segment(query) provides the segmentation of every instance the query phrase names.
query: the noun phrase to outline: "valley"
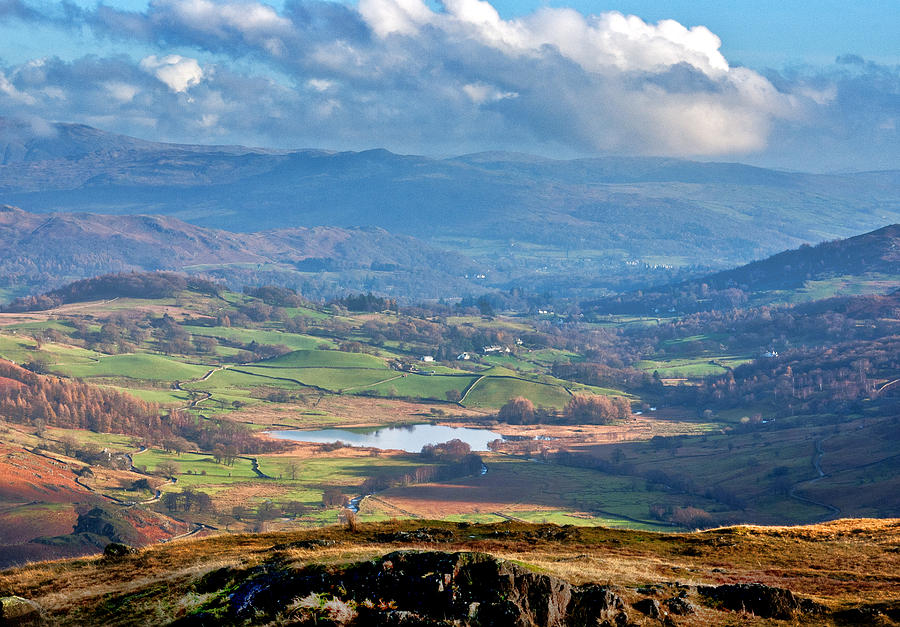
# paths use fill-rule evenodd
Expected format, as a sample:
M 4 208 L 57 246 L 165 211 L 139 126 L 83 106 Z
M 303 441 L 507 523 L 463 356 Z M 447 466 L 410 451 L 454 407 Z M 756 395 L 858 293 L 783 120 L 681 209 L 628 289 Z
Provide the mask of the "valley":
M 676 315 L 551 313 L 487 309 L 484 303 L 406 307 L 372 294 L 316 303 L 285 287 L 247 287 L 241 294 L 207 279 L 168 273 L 130 273 L 83 280 L 39 296 L 14 300 L 0 315 L 0 343 L 6 399 L 1 407 L 7 464 L 31 472 L 32 482 L 3 493 L 0 532 L 11 550 L 6 566 L 28 559 L 90 554 L 111 541 L 142 544 L 189 535 L 275 531 L 407 519 L 493 524 L 509 521 L 669 532 L 739 523 L 780 525 L 811 523 L 843 517 L 893 517 L 900 511 L 896 448 L 898 293 Z M 407 424 L 488 430 L 494 434 L 486 446 L 354 447 L 336 438 L 304 443 L 272 437 L 272 431 L 397 428 Z M 61 482 L 57 489 L 41 486 L 48 462 Z M 120 416 L 95 405 L 126 408 Z
M 97 619 L 107 611 L 159 612 L 168 603 L 189 623 L 207 614 L 239 622 L 231 593 L 200 592 L 206 583 L 150 567 L 149 589 L 123 593 L 107 582 L 102 604 L 87 591 L 35 592 L 30 562 L 117 553 L 47 568 L 89 573 L 94 563 L 177 564 L 187 550 L 198 573 L 224 563 L 236 582 L 259 566 L 290 580 L 323 559 L 336 574 L 397 547 L 441 550 L 399 560 L 512 560 L 555 576 L 571 584 L 614 578 L 619 622 L 683 606 L 644 598 L 674 585 L 688 608 L 676 624 L 729 623 L 734 582 L 759 581 L 776 609 L 755 606 L 751 616 L 810 622 L 897 613 L 890 576 L 892 523 L 900 513 L 900 339 L 900 230 L 882 225 L 896 205 L 893 172 L 817 178 L 732 165 L 653 159 L 548 160 L 497 153 L 438 160 L 390 154 L 269 151 L 155 144 L 63 124 L 52 141 L 35 143 L 0 167 L 1 201 L 22 204 L 0 208 L 2 299 L 0 310 L 0 561 L 2 590 L 36 599 L 63 623 Z M 814 552 L 832 570 L 844 554 L 876 565 L 874 578 L 841 585 L 841 573 L 815 577 L 785 561 L 751 565 L 756 550 Z M 845 233 L 840 204 L 855 194 L 857 223 L 882 228 L 733 266 L 810 238 Z M 328 604 L 364 611 L 337 586 L 315 591 L 319 609 L 293 609 L 293 616 L 329 620 Z M 675 241 L 649 225 L 675 206 L 685 220 Z M 287 197 L 320 209 L 328 196 L 329 212 L 286 209 Z M 235 558 L 235 547 L 258 546 L 259 558 Z M 450 551 L 475 549 L 494 557 L 448 557 Z M 270 537 L 303 550 L 264 548 Z M 65 610 L 52 594 L 83 600 Z M 784 203 L 789 195 L 794 224 L 788 229 Z M 435 211 L 452 217 L 433 230 Z M 737 199 L 752 188 L 753 207 Z M 139 200 L 134 216 L 123 194 Z

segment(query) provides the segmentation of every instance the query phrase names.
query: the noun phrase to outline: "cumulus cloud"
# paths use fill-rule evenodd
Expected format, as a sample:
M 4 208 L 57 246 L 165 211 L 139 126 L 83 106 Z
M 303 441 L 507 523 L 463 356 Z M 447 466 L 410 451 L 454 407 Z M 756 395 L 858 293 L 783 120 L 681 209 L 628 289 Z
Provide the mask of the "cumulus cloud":
M 137 64 L 126 58 L 51 63 L 59 73 L 106 62 L 117 67 L 119 76 L 106 76 L 95 86 L 110 119 L 120 111 L 193 140 L 218 132 L 232 141 L 337 147 L 385 146 L 399 151 L 440 152 L 501 148 L 570 154 L 620 153 L 702 156 L 758 154 L 819 124 L 832 127 L 848 114 L 843 99 L 849 91 L 858 91 L 872 71 L 861 58 L 842 57 L 837 73 L 763 73 L 731 65 L 723 55 L 719 38 L 704 26 L 686 26 L 669 19 L 654 24 L 616 11 L 587 16 L 571 9 L 546 7 L 517 19 L 503 19 L 491 4 L 482 0 L 444 0 L 439 9 L 421 0 L 360 0 L 357 6 L 328 1 L 286 0 L 281 10 L 254 0 L 152 0 L 144 11 L 124 11 L 103 5 L 68 16 L 101 36 L 139 42 L 153 52 Z M 94 99 L 92 84 L 51 74 L 32 68 L 7 68 L 0 84 L 7 103 L 32 97 L 34 110 L 49 109 L 57 119 L 71 119 L 47 96 L 52 88 L 71 102 Z M 7 3 L 21 20 L 32 10 L 17 0 Z M 897 115 L 887 115 L 873 126 L 896 128 Z M 871 94 L 883 112 L 890 102 Z M 173 46 L 183 53 L 195 50 L 191 57 L 171 54 Z
M 197 60 L 176 55 L 168 55 L 161 58 L 151 55 L 141 60 L 140 67 L 153 75 L 175 92 L 186 92 L 188 88 L 199 83 L 203 78 L 204 74 Z

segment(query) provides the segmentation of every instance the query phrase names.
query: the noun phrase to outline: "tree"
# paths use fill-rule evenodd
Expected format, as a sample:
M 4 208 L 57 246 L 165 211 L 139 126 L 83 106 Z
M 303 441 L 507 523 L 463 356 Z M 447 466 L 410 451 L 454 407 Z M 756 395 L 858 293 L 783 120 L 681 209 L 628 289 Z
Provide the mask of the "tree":
M 62 445 L 63 449 L 65 455 L 71 457 L 77 448 L 77 443 L 73 436 L 69 435 L 64 435 L 59 439 L 59 443 Z
M 288 501 L 282 508 L 285 514 L 289 515 L 295 518 L 303 514 L 307 509 L 306 505 L 299 501 Z
M 613 400 L 608 397 L 600 395 L 593 395 L 575 394 L 566 406 L 564 412 L 567 419 L 571 422 L 585 424 L 609 424 L 613 419 L 626 418 L 631 415 L 630 406 L 625 399 Z
M 162 495 L 161 501 L 163 505 L 168 511 L 173 512 L 177 510 L 179 505 L 179 495 L 174 492 L 167 492 Z
M 347 498 L 338 487 L 327 488 L 323 493 L 322 502 L 324 507 L 329 507 L 342 506 L 346 504 L 348 500 Z
M 175 462 L 169 461 L 163 461 L 158 464 L 157 469 L 157 473 L 163 476 L 168 477 L 173 477 L 179 473 L 179 466 Z
M 258 506 L 256 517 L 259 522 L 264 522 L 278 518 L 281 514 L 280 509 L 271 501 L 265 501 Z
M 499 409 L 498 417 L 500 420 L 510 424 L 530 424 L 534 422 L 535 416 L 535 408 L 533 402 L 524 397 L 520 396 L 510 400 Z
M 339 514 L 339 522 L 345 525 L 348 531 L 355 532 L 359 531 L 359 521 L 357 513 L 344 507 Z
M 294 459 L 288 461 L 285 467 L 285 472 L 288 477 L 292 480 L 296 480 L 296 477 L 300 469 L 300 465 L 298 461 Z

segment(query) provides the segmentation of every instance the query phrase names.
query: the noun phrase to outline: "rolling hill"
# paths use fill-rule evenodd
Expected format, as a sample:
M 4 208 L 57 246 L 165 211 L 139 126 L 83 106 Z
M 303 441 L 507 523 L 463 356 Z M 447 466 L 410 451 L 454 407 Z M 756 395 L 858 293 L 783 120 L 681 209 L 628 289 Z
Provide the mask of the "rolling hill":
M 805 245 L 732 269 L 703 276 L 692 280 L 604 299 L 591 304 L 591 309 L 598 313 L 655 313 L 673 311 L 684 313 L 714 309 L 726 309 L 748 304 L 755 305 L 807 301 L 843 295 L 888 293 L 900 287 L 900 224 L 893 224 L 874 231 L 845 239 L 826 242 L 813 246 Z
M 479 287 L 463 278 L 465 273 L 474 272 L 475 264 L 457 254 L 440 250 L 408 236 L 395 235 L 378 228 L 299 227 L 247 234 L 197 227 L 172 217 L 139 215 L 114 216 L 77 213 L 31 214 L 15 207 L 0 207 L 0 289 L 26 287 L 32 293 L 61 285 L 69 280 L 113 272 L 140 270 L 182 270 L 200 272 L 225 280 L 238 287 L 266 282 L 306 287 L 305 292 L 314 297 L 319 290 L 333 293 L 348 290 L 378 289 L 414 297 L 435 297 L 439 287 L 474 293 Z

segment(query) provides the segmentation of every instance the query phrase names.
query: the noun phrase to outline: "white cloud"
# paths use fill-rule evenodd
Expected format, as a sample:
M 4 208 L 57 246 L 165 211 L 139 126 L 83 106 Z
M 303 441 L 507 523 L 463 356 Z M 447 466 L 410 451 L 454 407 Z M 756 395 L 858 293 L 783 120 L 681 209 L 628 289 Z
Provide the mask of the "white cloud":
M 9 97 L 12 101 L 22 104 L 31 105 L 36 103 L 35 98 L 27 93 L 20 91 L 7 77 L 1 70 L 0 73 L 0 93 L 4 94 Z
M 359 9 L 361 15 L 376 34 L 380 37 L 385 37 L 392 34 L 412 35 L 418 32 L 421 27 L 434 19 L 434 13 L 423 3 L 419 0 L 360 0 Z
M 126 103 L 131 102 L 140 90 L 138 86 L 118 81 L 110 81 L 104 85 L 112 98 L 121 103 Z
M 478 0 L 434 0 L 359 0 L 358 4 L 325 0 L 285 0 L 277 9 L 261 0 L 152 0 L 143 11 L 121 11 L 105 4 L 71 13 L 73 22 L 112 39 L 135 41 L 158 50 L 137 65 L 124 56 L 88 56 L 70 63 L 51 57 L 13 67 L 0 67 L 0 103 L 7 111 L 89 122 L 95 119 L 120 132 L 141 131 L 152 119 L 159 134 L 196 142 L 213 134 L 237 142 L 350 148 L 377 145 L 408 152 L 443 153 L 495 149 L 534 151 L 562 156 L 576 154 L 643 154 L 705 156 L 800 153 L 844 159 L 841 147 L 855 145 L 854 154 L 880 154 L 871 162 L 893 167 L 898 150 L 896 120 L 900 119 L 900 68 L 875 65 L 857 57 L 842 57 L 833 68 L 795 68 L 782 75 L 732 66 L 722 53 L 720 39 L 705 26 L 686 26 L 669 19 L 654 23 L 613 11 L 589 16 L 572 9 L 545 7 L 515 19 L 504 19 L 489 2 Z M 190 109 L 166 90 L 192 98 Z M 216 60 L 202 66 L 194 57 Z
M 175 92 L 185 92 L 192 86 L 200 83 L 204 76 L 203 70 L 196 59 L 184 57 L 177 55 L 168 55 L 161 58 L 152 55 L 143 59 L 140 63 L 140 67 L 153 75 Z
M 330 90 L 335 87 L 335 83 L 332 81 L 324 79 L 312 78 L 306 81 L 306 83 L 310 88 L 318 92 L 322 93 Z
M 343 53 L 329 63 L 330 68 L 360 66 L 380 72 L 411 73 L 429 89 L 430 73 L 452 63 L 462 75 L 463 91 L 477 105 L 520 96 L 535 109 L 543 105 L 566 118 L 551 123 L 542 115 L 546 128 L 566 126 L 569 137 L 590 150 L 689 155 L 740 153 L 764 148 L 772 119 L 792 115 L 793 100 L 777 91 L 764 77 L 746 68 L 732 68 L 720 52 L 721 40 L 704 26 L 686 27 L 670 19 L 652 25 L 637 17 L 614 12 L 588 17 L 571 9 L 542 8 L 529 16 L 504 21 L 492 5 L 482 0 L 444 0 L 443 11 L 434 11 L 421 0 L 361 0 L 359 12 L 381 42 L 359 61 L 361 50 L 343 43 L 329 51 Z M 512 89 L 491 86 L 497 82 L 513 84 Z M 542 73 L 560 71 L 565 80 Z M 444 93 L 440 85 L 432 85 L 433 94 Z M 569 70 L 558 65 L 569 62 Z
M 518 97 L 518 94 L 514 92 L 503 92 L 492 86 L 481 83 L 470 83 L 462 87 L 463 92 L 476 104 L 482 104 L 486 102 L 494 102 L 505 99 Z
M 292 28 L 291 21 L 279 15 L 272 6 L 255 2 L 214 2 L 210 0 L 153 0 L 150 7 L 150 13 L 156 23 L 189 30 L 226 40 L 232 34 L 236 34 L 247 43 L 259 46 L 270 55 L 277 56 L 284 54 L 285 48 L 282 37 L 291 33 Z

